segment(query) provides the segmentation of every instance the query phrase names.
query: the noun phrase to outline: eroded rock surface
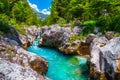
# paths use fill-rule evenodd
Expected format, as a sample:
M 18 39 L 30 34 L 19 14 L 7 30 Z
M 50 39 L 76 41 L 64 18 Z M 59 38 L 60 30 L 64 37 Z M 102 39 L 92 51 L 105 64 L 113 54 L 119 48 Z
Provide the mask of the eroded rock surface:
M 26 35 L 19 34 L 19 38 L 22 44 L 22 47 L 25 49 L 27 49 L 28 46 L 32 45 L 33 41 L 37 38 L 38 38 L 40 34 L 39 30 L 40 31 L 36 26 L 31 26 L 31 27 L 23 29 L 24 31 L 25 29 Z
M 36 72 L 32 70 L 32 69 L 28 67 L 24 67 L 20 65 L 13 63 L 10 62 L 6 60 L 2 59 L 0 59 L 0 80 L 46 80 L 46 78 L 44 76 L 40 75 Z
M 78 53 L 76 51 L 79 46 L 79 45 L 81 41 L 79 40 L 77 40 L 71 43 L 68 42 L 73 35 L 78 35 L 82 30 L 79 26 L 75 26 L 72 30 L 70 27 L 62 27 L 58 25 L 53 25 L 48 27 L 46 26 L 47 27 L 42 27 L 40 33 L 41 31 L 42 42 L 39 43 L 39 46 L 44 46 L 57 48 L 58 50 L 65 53 L 65 54 L 69 54 Z
M 61 27 L 57 25 L 52 25 L 54 26 L 46 27 L 41 28 L 42 36 L 42 40 L 43 38 L 42 42 L 42 46 L 52 47 L 56 47 L 56 48 L 60 46 L 65 44 L 70 38 L 73 34 L 72 30 L 69 28 L 67 28 Z
M 15 40 L 11 40 L 11 39 L 0 36 L 0 59 L 1 57 L 0 62 L 0 76 L 5 76 L 3 77 L 7 78 L 2 80 L 23 80 L 21 79 L 28 80 L 46 80 L 48 79 L 44 76 L 43 75 L 47 72 L 48 66 L 48 62 L 42 58 L 32 53 L 27 51 L 20 47 L 16 41 Z M 6 72 L 7 72 L 8 69 L 8 73 L 10 70 L 10 73 L 7 74 Z M 21 72 L 22 70 L 26 70 L 22 72 Z M 4 65 L 4 69 L 3 67 Z M 13 75 L 14 73 L 14 77 Z M 31 78 L 32 77 L 34 78 Z
M 120 66 L 119 68 L 120 64 L 120 60 L 119 62 L 120 58 L 120 37 L 115 38 L 111 39 L 110 40 L 104 37 L 99 37 L 101 38 L 95 38 L 91 44 L 91 54 L 90 63 L 91 61 L 90 66 L 90 72 L 91 80 L 94 80 L 92 79 L 97 80 L 120 80 L 120 68 L 119 70 Z

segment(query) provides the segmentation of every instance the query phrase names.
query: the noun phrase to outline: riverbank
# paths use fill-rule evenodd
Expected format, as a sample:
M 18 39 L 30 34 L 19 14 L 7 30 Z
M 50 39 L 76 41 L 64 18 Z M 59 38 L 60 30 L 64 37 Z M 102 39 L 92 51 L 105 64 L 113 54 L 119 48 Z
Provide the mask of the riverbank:
M 11 28 L 13 29 L 13 33 L 3 34 L 5 35 L 0 35 L 0 79 L 5 80 L 9 80 L 7 79 L 12 80 L 49 80 L 45 75 L 46 71 L 47 73 L 48 66 L 48 62 L 43 58 L 34 54 L 34 53 L 29 52 L 22 48 L 23 44 L 24 45 L 21 40 L 19 34 L 15 28 Z
M 75 39 L 74 41 L 70 42 L 68 41 L 75 35 L 70 35 L 75 33 L 73 31 L 74 28 L 70 29 L 69 27 L 63 29 L 58 26 L 51 26 L 49 27 L 45 27 L 43 28 L 42 37 L 43 41 L 42 42 L 41 41 L 39 46 L 53 47 L 57 49 L 65 54 L 69 55 L 72 54 L 76 54 L 87 57 L 88 58 L 88 62 L 90 69 L 90 80 L 98 80 L 96 79 L 103 80 L 119 80 L 119 57 L 120 53 L 119 46 L 120 48 L 119 41 L 120 41 L 119 39 L 120 37 L 118 37 L 114 36 L 114 32 L 108 32 L 105 34 L 99 34 L 97 35 L 93 34 L 89 34 L 87 38 L 85 40 L 81 40 L 80 38 Z M 79 31 L 78 33 L 80 33 Z

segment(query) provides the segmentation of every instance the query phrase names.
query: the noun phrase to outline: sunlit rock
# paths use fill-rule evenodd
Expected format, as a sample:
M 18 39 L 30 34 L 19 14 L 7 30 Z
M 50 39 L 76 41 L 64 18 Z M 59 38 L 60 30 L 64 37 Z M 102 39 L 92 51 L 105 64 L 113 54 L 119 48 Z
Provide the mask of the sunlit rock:
M 45 77 L 38 74 L 36 73 L 38 72 L 36 72 L 30 68 L 28 67 L 24 67 L 20 65 L 13 63 L 10 62 L 6 60 L 2 59 L 0 59 L 0 80 L 47 80 L 47 78 L 45 78 Z
M 119 67 L 119 61 L 120 53 L 119 55 L 120 51 L 120 37 L 115 38 L 110 40 L 109 42 L 108 39 L 104 37 L 99 37 L 101 38 L 95 38 L 91 44 L 91 54 L 90 63 L 91 61 L 90 66 L 90 72 L 91 80 L 94 78 L 94 79 L 107 80 L 119 80 L 120 77 L 118 76 L 120 76 L 119 73 L 120 72 Z
M 47 78 L 43 77 L 43 75 L 47 72 L 48 66 L 48 65 L 47 61 L 43 59 L 43 58 L 32 53 L 25 50 L 20 46 L 18 45 L 16 41 L 12 40 L 11 39 L 0 36 L 0 57 L 3 61 L 6 60 L 5 62 L 9 64 L 10 65 L 5 64 L 4 62 L 0 64 L 0 67 L 4 68 L 2 66 L 3 64 L 5 68 L 6 66 L 5 71 L 6 69 L 7 71 L 7 67 L 10 68 L 10 70 L 12 70 L 13 70 L 14 75 L 15 73 L 17 78 L 17 79 L 15 79 L 15 78 L 12 74 L 11 72 L 10 75 L 7 76 L 11 77 L 13 78 L 8 80 L 19 80 L 18 79 L 20 77 L 17 77 L 17 74 L 19 75 L 18 76 L 23 76 L 21 78 L 21 79 L 25 77 L 26 79 L 24 80 L 30 80 L 31 79 L 30 78 L 28 78 L 32 76 L 29 76 L 27 79 L 27 75 L 23 75 L 25 74 L 29 74 L 25 72 L 22 74 L 19 73 L 22 67 L 23 67 L 25 68 L 25 70 L 29 69 L 33 70 L 34 73 L 35 71 L 35 75 L 33 74 L 31 75 L 34 75 L 33 78 L 31 78 L 32 79 L 31 80 L 36 80 L 34 79 L 41 80 L 47 80 Z M 5 70 L 2 70 L 3 72 L 2 71 L 1 75 L 6 77 L 7 75 L 4 71 Z M 18 67 L 17 66 L 17 65 L 20 66 L 22 66 L 18 69 L 17 70 L 14 66 Z M 12 69 L 11 68 L 11 65 L 13 65 L 13 69 Z M 40 77 L 41 75 L 41 78 L 38 77 Z M 16 72 L 18 71 L 18 73 Z M 32 73 L 32 71 L 30 72 Z M 5 80 L 7 80 L 6 78 Z M 7 61 L 9 62 L 6 62 Z M 37 75 L 39 76 L 36 76 Z

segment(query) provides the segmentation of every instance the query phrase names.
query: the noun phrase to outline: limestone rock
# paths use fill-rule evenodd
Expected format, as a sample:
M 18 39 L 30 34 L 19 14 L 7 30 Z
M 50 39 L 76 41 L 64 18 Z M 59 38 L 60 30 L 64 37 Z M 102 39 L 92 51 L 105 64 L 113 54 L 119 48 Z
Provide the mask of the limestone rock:
M 0 59 L 0 80 L 47 80 L 47 78 L 45 78 L 45 77 L 38 74 L 30 68 L 28 67 L 24 67 L 20 65 L 12 63 L 3 59 Z
M 6 36 L 10 39 L 15 41 L 20 45 L 22 45 L 22 43 L 19 37 L 19 33 L 18 32 L 14 27 L 10 25 L 10 27 L 12 31 L 12 33 L 7 34 L 9 35 L 4 35 Z
M 100 52 L 100 48 L 102 48 L 105 44 L 106 46 L 106 44 L 108 40 L 104 37 L 99 37 L 101 38 L 95 38 L 92 42 L 90 48 L 90 57 L 91 55 L 90 60 L 90 73 L 91 77 L 95 77 L 94 78 L 98 77 L 100 72 L 101 72 L 101 69 L 100 66 L 101 68 L 100 64 L 101 66 L 100 59 L 101 55 Z
M 57 25 L 53 25 L 49 27 L 45 27 L 41 28 L 42 36 L 42 46 L 52 47 L 56 47 L 57 48 L 62 45 L 66 43 L 70 38 L 73 34 L 71 29 L 69 28 L 67 28 L 61 27 Z
M 77 54 L 81 55 L 82 56 L 87 57 L 87 58 L 91 56 L 89 56 L 90 54 L 90 43 L 81 42 L 77 50 Z
M 47 72 L 48 66 L 48 62 L 41 57 L 38 56 L 33 53 L 27 51 L 22 48 L 16 44 L 18 42 L 11 40 L 11 39 L 0 36 L 0 58 L 4 60 L 8 61 L 9 64 L 15 66 L 13 65 L 17 65 L 26 68 L 24 69 L 28 69 L 28 68 L 34 71 L 36 75 L 41 75 L 39 76 L 38 77 L 42 76 L 43 77 L 43 75 Z M 34 78 L 33 80 L 42 80 L 47 80 L 47 78 L 42 79 L 44 78 L 38 79 L 37 78 L 36 76 L 36 79 Z M 4 76 L 5 74 L 4 70 L 0 75 Z M 17 80 L 19 79 L 14 79 L 15 78 L 11 79 L 8 80 Z M 8 67 L 8 66 L 6 63 L 4 67 Z M 21 71 L 21 68 L 19 68 L 18 71 L 18 73 L 20 69 Z M 15 70 L 12 71 L 16 71 L 16 67 Z M 24 74 L 28 74 L 26 73 L 22 73 Z M 28 77 L 25 75 L 26 78 Z M 28 79 L 26 79 L 26 80 L 30 80 Z M 2 64 L 4 64 L 3 62 Z M 0 67 L 2 67 L 1 65 Z M 20 74 L 19 72 L 18 74 Z M 20 76 L 22 76 L 21 74 Z M 34 76 L 35 78 L 35 74 Z M 22 78 L 24 78 L 23 76 Z M 17 72 L 16 73 L 17 75 Z
M 101 58 L 102 65 L 101 68 L 105 73 L 105 74 L 107 78 L 107 79 L 111 80 L 109 79 L 113 80 L 117 80 L 120 79 L 120 73 L 119 75 L 120 71 L 120 37 L 114 39 L 112 39 L 106 43 L 106 45 L 100 49 L 102 57 Z
M 120 63 L 119 58 L 120 60 L 120 37 L 114 38 L 108 41 L 109 40 L 104 37 L 99 37 L 101 38 L 95 38 L 91 44 L 91 54 L 90 63 L 91 61 L 90 66 L 90 72 L 91 80 L 95 79 L 95 80 L 99 79 L 100 80 L 119 80 L 120 78 L 120 68 L 119 70 Z
M 22 47 L 25 49 L 27 49 L 28 46 L 32 45 L 33 41 L 37 38 L 38 38 L 40 34 L 39 29 L 35 26 L 31 26 L 31 27 L 23 29 L 24 30 L 26 31 L 26 35 L 23 35 L 19 34 L 20 41 L 22 42 Z
M 89 34 L 85 41 L 87 43 L 91 43 L 94 38 L 96 38 L 98 37 L 94 34 Z
M 59 51 L 60 51 L 66 54 L 77 54 L 77 51 L 81 42 L 81 40 L 75 40 L 77 41 L 73 41 L 72 43 L 67 43 L 63 46 L 59 47 Z
M 82 32 L 82 28 L 80 26 L 76 26 L 73 28 L 73 32 L 76 34 L 80 34 Z
M 75 26 L 72 30 L 70 27 L 62 27 L 58 25 L 53 25 L 49 26 L 50 27 L 45 26 L 40 29 L 42 39 L 43 40 L 39 42 L 39 46 L 53 47 L 58 49 L 60 51 L 66 54 L 71 54 L 78 53 L 76 51 L 79 46 L 79 45 L 81 41 L 79 40 L 77 40 L 72 43 L 70 43 L 68 42 L 73 35 L 78 35 L 82 30 L 79 26 Z
M 114 36 L 114 32 L 110 31 L 105 34 L 107 35 L 105 35 L 108 40 L 112 39 Z

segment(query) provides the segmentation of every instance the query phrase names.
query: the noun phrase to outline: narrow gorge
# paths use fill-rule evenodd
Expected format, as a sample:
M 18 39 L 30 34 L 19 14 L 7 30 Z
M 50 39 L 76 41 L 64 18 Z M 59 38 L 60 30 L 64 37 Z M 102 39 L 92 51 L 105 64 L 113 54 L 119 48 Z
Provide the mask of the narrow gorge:
M 120 28 L 120 1 L 118 0 L 61 0 L 0 0 L 0 80 L 120 80 Z
M 0 70 L 1 79 L 5 79 L 19 80 L 25 78 L 25 80 L 41 80 L 39 79 L 46 80 L 50 80 L 48 79 L 57 80 L 89 80 L 87 79 L 94 80 L 98 80 L 96 79 L 105 80 L 119 80 L 119 55 L 120 49 L 119 51 L 120 43 L 120 37 L 114 37 L 114 33 L 113 32 L 109 32 L 105 35 L 98 36 L 98 35 L 93 34 L 89 34 L 87 38 L 84 40 L 80 40 L 79 38 L 72 42 L 69 42 L 72 37 L 73 36 L 79 34 L 82 30 L 81 28 L 77 27 L 77 26 L 71 29 L 72 28 L 67 27 L 65 28 L 58 25 L 52 25 L 48 27 L 46 26 L 45 26 L 41 28 L 36 28 L 35 26 L 31 26 L 30 28 L 23 29 L 26 31 L 26 35 L 22 35 L 18 33 L 16 29 L 12 27 L 11 28 L 14 33 L 7 35 L 0 36 L 0 59 L 1 63 Z M 28 51 L 24 50 L 27 49 Z M 111 71 L 111 73 L 108 72 Z M 10 67 L 5 67 L 8 66 Z M 14 65 L 14 70 L 13 68 Z

